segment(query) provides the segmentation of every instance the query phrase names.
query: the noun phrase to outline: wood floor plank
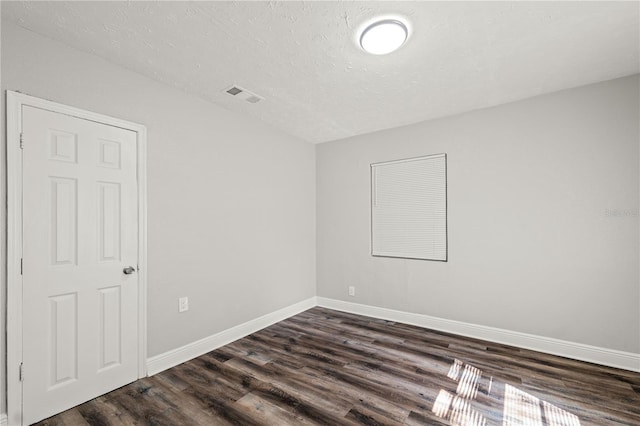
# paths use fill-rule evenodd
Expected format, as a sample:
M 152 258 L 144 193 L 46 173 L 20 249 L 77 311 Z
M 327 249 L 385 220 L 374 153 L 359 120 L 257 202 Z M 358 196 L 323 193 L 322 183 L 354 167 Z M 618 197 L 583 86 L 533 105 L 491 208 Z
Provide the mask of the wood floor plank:
M 79 419 L 76 420 L 78 425 L 88 424 L 89 425 L 107 425 L 120 426 L 131 425 L 134 421 L 133 417 L 126 412 L 117 408 L 105 400 L 101 401 L 96 400 L 93 404 L 88 404 L 78 408 L 77 412 L 81 415 L 85 423 L 80 422 Z M 66 419 L 64 423 L 68 423 Z
M 129 414 L 136 421 L 141 421 L 147 424 L 162 425 L 195 425 L 196 423 L 183 412 L 163 393 L 148 379 L 142 379 L 124 388 L 122 388 L 112 393 L 107 396 L 108 400 L 121 410 Z M 92 417 L 89 423 L 99 425 L 108 425 L 113 424 L 110 417 L 100 410 L 95 410 L 96 417 Z M 86 414 L 81 411 L 87 407 L 81 405 L 78 409 L 86 418 Z
M 46 420 L 41 423 L 44 426 L 88 426 L 89 424 L 87 421 L 79 411 L 74 409 L 75 410 L 69 410 L 64 412 L 59 415 Z
M 286 410 L 259 397 L 253 393 L 249 393 L 236 402 L 236 405 L 251 413 L 256 420 L 262 424 L 275 424 L 284 426 L 291 425 L 316 425 L 317 423 L 295 413 L 295 410 Z
M 321 420 L 321 424 L 331 424 L 348 412 L 353 403 L 334 396 L 330 399 L 326 399 L 327 393 L 313 386 L 313 381 L 308 379 L 306 383 L 295 379 L 294 375 L 290 375 L 285 379 L 273 380 L 277 376 L 272 373 L 273 369 L 261 368 L 247 360 L 238 360 L 228 361 L 231 366 L 269 383 L 277 383 L 279 386 L 268 389 L 266 395 L 263 389 L 257 389 L 256 393 L 271 401 L 278 402 L 280 398 L 284 404 L 304 413 L 309 413 L 309 417 L 316 421 Z
M 305 379 L 323 392 L 323 404 L 334 404 L 338 401 L 342 401 L 342 405 L 346 407 L 345 412 L 350 409 L 353 403 L 358 404 L 373 411 L 378 412 L 394 421 L 400 421 L 407 417 L 409 410 L 384 398 L 363 391 L 363 389 L 350 385 L 346 383 L 333 380 L 329 376 L 321 374 L 312 370 L 309 366 L 297 371 L 293 371 L 277 362 L 271 362 L 268 367 L 280 372 L 284 375 L 289 376 L 295 376 L 301 381 Z M 326 395 L 332 395 L 331 399 L 326 398 Z
M 158 391 L 164 394 L 175 403 L 184 414 L 198 425 L 213 424 L 226 424 L 220 417 L 207 410 L 202 410 L 200 404 L 194 399 L 187 397 L 189 393 L 187 392 L 188 386 L 183 388 L 182 385 L 178 390 L 173 383 L 168 383 L 158 376 L 155 383 Z
M 143 379 L 41 422 L 46 426 L 125 425 L 365 425 L 534 426 L 640 426 L 640 374 L 577 361 L 537 352 L 363 316 L 316 307 L 152 377 Z

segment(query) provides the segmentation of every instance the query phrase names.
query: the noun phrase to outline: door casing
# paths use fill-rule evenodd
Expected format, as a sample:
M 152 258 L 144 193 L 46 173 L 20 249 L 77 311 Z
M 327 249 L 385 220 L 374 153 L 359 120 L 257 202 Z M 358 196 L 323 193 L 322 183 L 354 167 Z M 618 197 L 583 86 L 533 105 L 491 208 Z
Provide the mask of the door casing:
M 147 345 L 146 306 L 147 284 L 147 238 L 146 227 L 147 205 L 146 170 L 146 126 L 64 105 L 13 91 L 6 91 L 7 161 L 7 304 L 7 342 L 6 355 L 7 411 L 9 424 L 22 424 L 22 383 L 20 375 L 20 367 L 23 358 L 22 349 L 22 273 L 21 269 L 22 257 L 22 153 L 21 145 L 22 117 L 22 106 L 29 106 L 134 131 L 137 135 L 137 169 L 139 274 L 138 337 L 138 378 L 146 377 L 147 373 L 146 357 Z M 28 371 L 23 371 L 24 376 L 28 377 Z

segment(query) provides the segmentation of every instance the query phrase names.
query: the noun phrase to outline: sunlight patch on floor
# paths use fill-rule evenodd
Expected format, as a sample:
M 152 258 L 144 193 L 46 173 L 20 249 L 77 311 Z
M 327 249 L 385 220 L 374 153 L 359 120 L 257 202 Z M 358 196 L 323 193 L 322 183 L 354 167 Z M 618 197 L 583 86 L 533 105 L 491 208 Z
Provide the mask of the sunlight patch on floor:
M 506 383 L 505 388 L 503 426 L 543 426 L 541 408 L 539 399 Z
M 483 382 L 483 371 L 456 358 L 447 373 L 447 377 L 458 383 L 454 394 L 444 389 L 440 390 L 432 409 L 433 413 L 440 418 L 447 419 L 453 426 L 487 426 L 487 419 L 472 404 L 477 397 L 482 381 L 482 395 L 490 396 L 493 385 L 493 377 L 487 377 Z M 581 426 L 579 418 L 573 414 L 546 401 L 540 399 L 512 385 L 504 384 L 503 411 L 502 426 Z
M 460 426 L 487 426 L 487 421 L 483 415 L 474 409 L 471 405 L 469 400 L 458 396 L 454 396 L 445 390 L 441 390 L 436 400 L 432 411 L 439 417 L 448 419 L 453 425 Z
M 504 411 L 503 426 L 580 426 L 579 418 L 575 415 L 545 401 L 541 400 L 530 394 L 506 383 L 505 390 Z

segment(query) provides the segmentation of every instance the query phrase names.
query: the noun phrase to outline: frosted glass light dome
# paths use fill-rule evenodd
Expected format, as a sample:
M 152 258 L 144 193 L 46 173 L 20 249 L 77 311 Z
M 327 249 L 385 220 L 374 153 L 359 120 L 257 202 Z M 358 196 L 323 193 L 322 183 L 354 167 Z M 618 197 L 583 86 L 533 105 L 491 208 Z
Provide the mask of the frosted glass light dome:
M 367 27 L 362 33 L 360 40 L 360 44 L 363 49 L 369 53 L 377 55 L 382 55 L 390 53 L 396 50 L 404 44 L 407 39 L 408 33 L 406 25 L 400 21 L 391 19 L 386 19 L 375 22 Z

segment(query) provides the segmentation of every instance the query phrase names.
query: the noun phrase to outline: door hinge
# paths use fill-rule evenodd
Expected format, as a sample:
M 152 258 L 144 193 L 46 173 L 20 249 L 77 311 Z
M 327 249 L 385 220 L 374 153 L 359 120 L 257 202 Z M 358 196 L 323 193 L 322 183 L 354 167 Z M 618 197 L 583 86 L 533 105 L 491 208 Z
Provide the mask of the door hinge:
M 22 363 L 20 363 L 19 370 L 19 381 L 23 381 L 24 379 L 24 364 Z
M 23 275 L 23 258 L 21 258 L 20 263 L 20 274 Z
M 23 149 L 24 147 L 24 140 L 23 133 L 20 133 L 20 149 Z

